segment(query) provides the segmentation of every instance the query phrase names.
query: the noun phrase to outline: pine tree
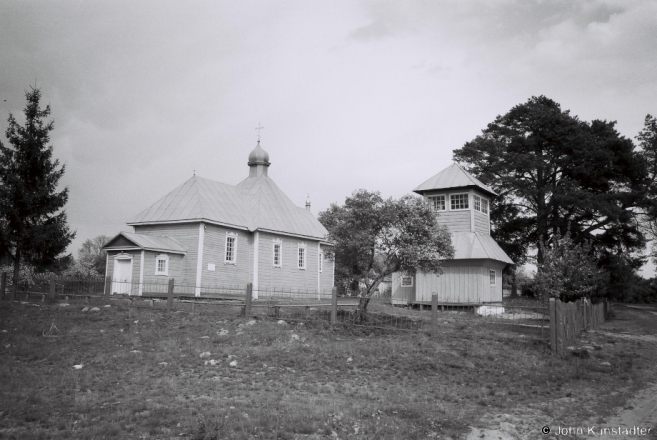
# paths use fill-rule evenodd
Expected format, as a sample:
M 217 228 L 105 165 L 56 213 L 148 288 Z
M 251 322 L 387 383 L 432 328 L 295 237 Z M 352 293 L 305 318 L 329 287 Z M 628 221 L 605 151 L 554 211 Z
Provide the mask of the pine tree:
M 33 88 L 25 92 L 27 104 L 24 110 L 25 125 L 21 126 L 10 113 L 6 135 L 10 146 L 5 146 L 0 141 L 0 250 L 12 260 L 14 268 L 12 290 L 15 298 L 19 276 L 19 270 L 22 262 L 33 264 L 38 269 L 50 268 L 70 256 L 61 256 L 75 235 L 68 227 L 66 214 L 63 209 L 68 199 L 68 189 L 57 192 L 58 183 L 65 171 L 65 165 L 59 166 L 59 160 L 53 160 L 49 134 L 54 128 L 53 120 L 44 124 L 43 119 L 50 115 L 50 105 L 41 110 L 39 103 L 41 96 L 40 89 Z

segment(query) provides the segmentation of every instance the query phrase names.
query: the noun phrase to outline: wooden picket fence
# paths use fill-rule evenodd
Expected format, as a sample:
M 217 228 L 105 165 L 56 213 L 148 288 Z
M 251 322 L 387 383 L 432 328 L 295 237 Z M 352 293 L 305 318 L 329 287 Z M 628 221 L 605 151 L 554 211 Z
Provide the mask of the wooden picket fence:
M 550 346 L 552 351 L 560 355 L 564 354 L 568 346 L 574 345 L 582 331 L 592 329 L 603 323 L 607 316 L 608 308 L 608 304 L 607 300 L 593 305 L 589 300 L 577 300 L 576 302 L 564 303 L 557 299 L 551 298 L 549 302 L 550 324 Z

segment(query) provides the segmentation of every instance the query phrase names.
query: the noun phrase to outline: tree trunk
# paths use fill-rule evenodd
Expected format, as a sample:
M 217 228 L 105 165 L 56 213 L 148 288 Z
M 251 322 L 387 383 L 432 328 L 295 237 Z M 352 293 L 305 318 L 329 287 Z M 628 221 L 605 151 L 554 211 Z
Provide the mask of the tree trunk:
M 12 284 L 12 299 L 15 300 L 17 299 L 18 286 L 19 278 L 20 263 L 21 255 L 20 247 L 17 247 L 14 262 L 14 270 Z
M 356 312 L 355 318 L 355 322 L 360 323 L 364 323 L 366 319 L 367 311 L 367 307 L 371 298 L 371 295 L 367 295 L 359 298 L 359 303 Z
M 517 280 L 516 271 L 517 273 L 517 268 L 513 265 L 511 268 L 511 298 L 518 298 Z

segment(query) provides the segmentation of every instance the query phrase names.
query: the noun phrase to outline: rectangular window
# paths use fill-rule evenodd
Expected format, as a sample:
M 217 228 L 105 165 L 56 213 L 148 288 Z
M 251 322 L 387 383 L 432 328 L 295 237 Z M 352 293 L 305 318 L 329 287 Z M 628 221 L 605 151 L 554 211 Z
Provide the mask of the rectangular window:
M 401 286 L 404 287 L 412 287 L 413 285 L 413 277 L 409 276 L 403 276 L 401 280 Z
M 282 244 L 280 240 L 275 240 L 273 244 L 273 266 L 276 267 L 281 267 L 282 265 L 282 256 L 281 258 L 282 252 Z
M 301 243 L 300 242 L 298 249 L 298 268 L 301 269 L 305 269 L 306 267 L 306 248 L 305 244 Z
M 481 212 L 482 211 L 481 204 L 481 197 L 477 195 L 475 195 L 473 196 L 474 202 L 474 209 Z
M 236 264 L 236 257 L 237 237 L 237 233 L 226 233 L 225 250 L 225 258 L 224 262 L 228 264 Z
M 469 205 L 468 194 L 454 194 L 450 195 L 450 210 L 456 210 L 469 209 Z
M 488 214 L 489 210 L 489 203 L 487 199 L 486 198 L 482 198 L 482 207 L 481 212 L 485 213 L 483 214 Z
M 489 273 L 490 280 L 490 284 L 491 286 L 495 286 L 496 284 L 496 271 L 494 270 L 490 270 Z
M 428 196 L 428 200 L 430 204 L 430 205 L 434 211 L 445 211 L 446 209 L 446 200 L 445 195 L 438 195 L 434 196 Z
M 169 258 L 167 254 L 161 254 L 156 257 L 156 260 L 155 275 L 168 275 L 168 262 Z

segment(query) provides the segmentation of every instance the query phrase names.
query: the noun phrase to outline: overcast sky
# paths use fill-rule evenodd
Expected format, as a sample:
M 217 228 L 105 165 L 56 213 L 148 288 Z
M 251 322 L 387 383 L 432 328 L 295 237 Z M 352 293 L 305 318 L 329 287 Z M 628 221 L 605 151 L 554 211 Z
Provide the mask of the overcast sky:
M 84 239 L 129 230 L 125 222 L 194 174 L 235 185 L 248 175 L 247 156 L 256 144 L 256 126 L 262 123 L 262 146 L 271 156 L 270 176 L 297 205 L 302 206 L 309 192 L 314 214 L 361 188 L 380 191 L 385 196 L 401 196 L 451 163 L 452 151 L 472 139 L 496 117 L 533 96 L 546 95 L 582 119 L 615 120 L 622 135 L 635 138 L 647 113 L 657 114 L 657 2 L 624 0 L 558 1 L 502 0 L 498 1 L 438 0 L 418 1 L 106 1 L 0 1 L 0 125 L 2 142 L 9 112 L 22 119 L 26 89 L 35 84 L 43 91 L 43 103 L 52 105 L 54 155 L 67 165 L 63 183 L 71 191 L 66 213 L 77 237 L 69 249 L 75 256 Z M 643 274 L 654 276 L 652 265 Z

